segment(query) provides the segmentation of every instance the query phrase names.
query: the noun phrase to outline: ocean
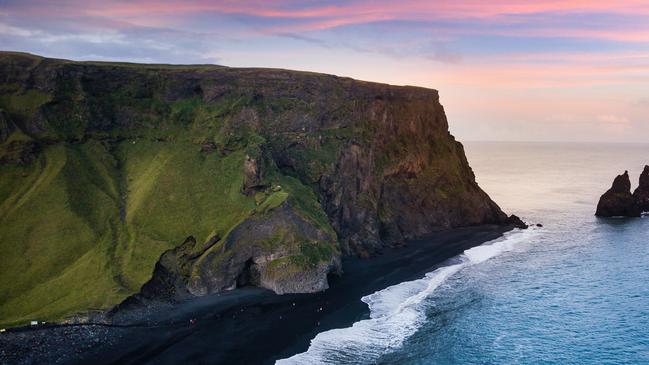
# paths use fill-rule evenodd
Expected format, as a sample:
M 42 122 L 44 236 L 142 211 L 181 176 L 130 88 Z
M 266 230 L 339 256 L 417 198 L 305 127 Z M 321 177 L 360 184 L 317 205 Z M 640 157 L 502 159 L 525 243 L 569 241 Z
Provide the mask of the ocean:
M 629 169 L 634 189 L 643 166 L 649 163 L 649 144 L 529 143 L 472 142 L 465 144 L 467 156 L 481 186 L 506 212 L 520 215 L 525 221 L 544 225 L 523 231 L 512 231 L 501 238 L 468 250 L 420 279 L 397 284 L 362 298 L 370 309 L 370 317 L 356 322 L 350 327 L 326 331 L 317 335 L 306 352 L 278 361 L 278 364 L 324 363 L 335 364 L 644 364 L 649 362 L 649 217 L 630 219 L 600 219 L 593 215 L 600 195 L 608 189 L 616 175 Z

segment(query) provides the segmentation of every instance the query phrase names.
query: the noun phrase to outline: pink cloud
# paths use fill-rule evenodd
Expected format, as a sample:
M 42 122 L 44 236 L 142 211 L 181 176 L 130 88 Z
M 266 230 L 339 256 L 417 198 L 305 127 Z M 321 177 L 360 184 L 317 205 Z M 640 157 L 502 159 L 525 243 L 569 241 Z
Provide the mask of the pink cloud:
M 503 0 L 486 2 L 481 0 L 428 2 L 424 1 L 406 0 L 397 2 L 384 0 L 374 1 L 350 1 L 349 4 L 338 6 L 315 6 L 307 8 L 292 9 L 291 7 L 301 3 L 292 1 L 180 1 L 147 0 L 135 2 L 83 2 L 84 13 L 92 15 L 125 16 L 134 16 L 155 13 L 173 14 L 212 11 L 227 13 L 237 13 L 268 17 L 298 18 L 349 17 L 361 15 L 379 14 L 383 17 L 404 19 L 441 18 L 490 17 L 509 14 L 527 14 L 553 12 L 584 12 L 649 13 L 649 5 L 646 1 L 636 0 L 623 0 L 614 2 L 597 0 L 563 0 L 537 1 Z M 78 5 L 76 1 L 67 1 L 70 7 Z
M 93 1 L 65 0 L 56 2 L 43 1 L 19 3 L 7 6 L 6 12 L 17 15 L 48 16 L 55 14 L 64 14 L 68 17 L 77 16 L 89 16 L 127 19 L 138 24 L 152 24 L 151 19 L 157 19 L 152 23 L 159 25 L 173 23 L 176 17 L 211 12 L 226 14 L 240 14 L 259 17 L 292 20 L 297 22 L 267 29 L 266 32 L 290 32 L 320 30 L 355 24 L 361 24 L 389 20 L 420 21 L 469 19 L 504 21 L 503 17 L 507 15 L 524 15 L 544 13 L 581 13 L 588 12 L 645 15 L 649 15 L 649 2 L 642 0 L 603 1 L 599 0 L 556 0 L 536 1 L 506 0 L 488 1 L 478 0 L 430 2 L 426 1 L 404 0 L 398 2 L 385 0 L 371 1 L 367 0 L 351 1 L 347 4 L 335 6 L 325 5 L 302 6 L 298 1 L 210 1 L 200 0 L 178 1 L 153 0 L 135 1 Z M 575 37 L 590 37 L 623 40 L 648 40 L 649 29 L 642 29 L 632 32 L 628 29 L 613 30 L 563 29 L 550 28 L 522 31 L 533 35 Z

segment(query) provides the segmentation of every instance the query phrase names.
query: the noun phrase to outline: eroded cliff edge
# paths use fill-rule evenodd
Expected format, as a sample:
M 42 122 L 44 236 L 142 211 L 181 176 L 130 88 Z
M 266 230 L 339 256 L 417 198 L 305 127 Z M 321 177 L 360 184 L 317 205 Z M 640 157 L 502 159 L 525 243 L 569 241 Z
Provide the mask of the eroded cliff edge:
M 54 317 L 87 308 L 104 308 L 143 288 L 143 293 L 166 291 L 170 296 L 199 295 L 251 283 L 283 293 L 317 291 L 326 288 L 326 274 L 340 271 L 340 255 L 370 256 L 391 245 L 453 227 L 486 224 L 522 224 L 518 219 L 510 218 L 478 187 L 461 145 L 449 132 L 447 120 L 436 90 L 371 83 L 322 74 L 270 69 L 241 69 L 216 66 L 145 65 L 54 60 L 18 53 L 1 53 L 0 58 L 0 166 L 3 180 L 0 243 L 7 265 L 0 265 L 0 319 L 19 319 L 31 315 Z M 43 311 L 42 302 L 53 289 L 60 304 Z

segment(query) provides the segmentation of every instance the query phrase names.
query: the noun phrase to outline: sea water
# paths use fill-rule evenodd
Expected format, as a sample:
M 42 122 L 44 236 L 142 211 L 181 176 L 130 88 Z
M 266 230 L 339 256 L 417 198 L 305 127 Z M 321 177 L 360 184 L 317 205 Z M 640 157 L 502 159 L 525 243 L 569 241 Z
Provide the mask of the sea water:
M 506 211 L 520 215 L 525 221 L 544 224 L 525 231 L 513 231 L 499 239 L 471 249 L 420 279 L 395 285 L 360 299 L 370 307 L 370 318 L 358 322 L 350 327 L 322 332 L 314 338 L 308 351 L 278 362 L 282 364 L 320 363 L 345 364 L 649 364 L 649 217 L 630 219 L 599 219 L 593 215 L 599 196 L 609 188 L 614 176 L 628 169 L 635 189 L 639 172 L 649 161 L 649 145 L 616 144 L 504 143 L 475 142 L 465 144 L 467 156 L 481 186 Z

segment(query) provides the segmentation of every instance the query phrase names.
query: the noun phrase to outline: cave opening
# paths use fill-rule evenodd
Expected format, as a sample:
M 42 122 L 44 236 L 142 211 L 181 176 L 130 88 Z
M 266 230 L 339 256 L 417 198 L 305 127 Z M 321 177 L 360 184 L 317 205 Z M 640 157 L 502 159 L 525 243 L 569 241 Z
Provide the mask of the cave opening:
M 237 287 L 250 286 L 259 286 L 260 282 L 260 276 L 259 271 L 257 265 L 252 258 L 250 258 L 245 262 L 244 267 L 240 273 L 237 278 Z

